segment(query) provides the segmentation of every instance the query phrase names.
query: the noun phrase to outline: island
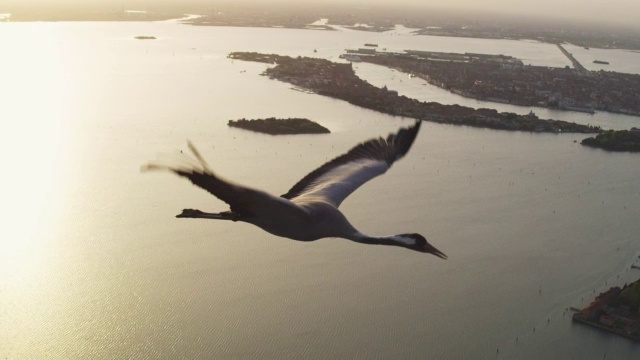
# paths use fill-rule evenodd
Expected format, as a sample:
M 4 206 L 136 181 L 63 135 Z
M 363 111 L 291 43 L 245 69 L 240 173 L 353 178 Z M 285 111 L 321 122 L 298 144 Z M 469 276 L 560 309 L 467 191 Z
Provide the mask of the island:
M 142 40 L 154 40 L 157 38 L 154 36 L 136 36 L 135 39 Z
M 510 56 L 469 53 L 449 53 L 425 51 L 407 50 L 401 53 L 378 52 L 373 49 L 346 50 L 351 59 L 356 55 L 360 61 L 389 67 L 423 79 L 426 82 L 465 97 L 486 101 L 590 113 L 598 110 L 635 116 L 640 116 L 640 106 L 636 94 L 640 92 L 640 75 L 606 71 L 590 71 L 585 68 L 558 43 L 558 46 L 573 63 L 575 68 L 558 68 L 526 65 L 519 59 Z
M 564 121 L 539 119 L 532 111 L 527 116 L 508 112 L 499 112 L 493 109 L 475 109 L 458 105 L 445 105 L 434 102 L 424 102 L 401 95 L 392 89 L 376 87 L 356 76 L 351 63 L 338 63 L 323 59 L 304 57 L 295 58 L 273 54 L 264 54 L 253 52 L 233 52 L 227 57 L 238 60 L 259 62 L 276 65 L 267 69 L 263 74 L 270 78 L 289 83 L 297 87 L 310 90 L 317 94 L 343 100 L 355 105 L 383 113 L 422 120 L 455 125 L 463 125 L 501 130 L 535 132 L 562 133 L 597 133 L 601 131 L 600 127 L 573 123 Z
M 640 152 L 640 129 L 634 127 L 629 130 L 622 130 L 618 131 L 610 130 L 601 133 L 594 137 L 590 137 L 582 140 L 581 144 L 587 146 L 611 151 L 624 152 Z
M 229 120 L 228 126 L 273 135 L 309 134 L 323 134 L 330 133 L 329 129 L 326 128 L 317 123 L 305 118 L 296 118 L 278 119 L 271 117 L 272 118 L 260 119 L 253 119 L 249 120 L 245 119 L 233 120 Z
M 584 324 L 622 336 L 636 341 L 640 341 L 640 316 L 639 312 L 640 304 L 640 280 L 628 285 L 626 285 L 622 288 L 618 287 L 614 287 L 600 294 L 586 307 L 573 315 L 572 321 Z

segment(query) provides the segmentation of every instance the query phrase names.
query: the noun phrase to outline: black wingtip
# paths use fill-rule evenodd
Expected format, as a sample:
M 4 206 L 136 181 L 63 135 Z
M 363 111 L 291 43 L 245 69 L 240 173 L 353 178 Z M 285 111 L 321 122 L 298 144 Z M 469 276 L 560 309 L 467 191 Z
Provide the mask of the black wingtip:
M 371 139 L 355 146 L 345 154 L 333 159 L 310 173 L 297 183 L 285 194 L 281 195 L 282 198 L 291 199 L 299 195 L 314 181 L 330 170 L 339 166 L 358 159 L 372 159 L 384 161 L 390 166 L 396 161 L 404 156 L 410 149 L 416 137 L 421 125 L 422 120 L 418 120 L 412 126 L 401 128 L 396 132 L 388 135 L 386 139 L 382 137 Z
M 407 154 L 413 143 L 419 131 L 422 121 L 417 119 L 413 126 L 406 128 L 401 128 L 398 132 L 394 134 L 390 134 L 387 139 L 387 142 L 394 144 L 396 151 L 396 159 L 397 159 Z

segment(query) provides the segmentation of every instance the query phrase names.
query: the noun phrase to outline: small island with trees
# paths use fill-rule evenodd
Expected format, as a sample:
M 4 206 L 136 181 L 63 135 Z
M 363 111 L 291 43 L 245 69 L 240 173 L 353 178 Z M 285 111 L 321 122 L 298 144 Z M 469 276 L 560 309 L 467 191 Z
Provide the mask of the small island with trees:
M 154 36 L 146 36 L 142 35 L 140 36 L 136 36 L 135 39 L 142 40 L 154 40 L 157 38 Z
M 317 123 L 305 118 L 295 118 L 279 119 L 272 117 L 271 118 L 261 119 L 253 119 L 249 120 L 245 119 L 233 120 L 229 120 L 228 126 L 273 135 L 309 134 L 323 134 L 330 133 L 329 129 L 322 126 Z
M 612 130 L 605 131 L 594 137 L 590 137 L 582 140 L 581 144 L 586 146 L 604 149 L 609 151 L 628 152 L 640 152 L 640 129 L 636 128 L 631 128 L 633 129 L 616 131 Z
M 618 287 L 614 287 L 599 295 L 593 300 L 591 304 L 573 315 L 573 321 L 592 326 L 640 342 L 640 280 L 628 285 L 626 283 L 623 288 Z

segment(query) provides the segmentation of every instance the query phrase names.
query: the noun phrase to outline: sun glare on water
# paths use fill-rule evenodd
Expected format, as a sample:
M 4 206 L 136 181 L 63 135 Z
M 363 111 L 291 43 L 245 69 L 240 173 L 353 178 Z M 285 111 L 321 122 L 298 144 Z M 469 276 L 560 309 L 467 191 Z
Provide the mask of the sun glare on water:
M 66 78 L 65 59 L 59 48 L 55 30 L 48 24 L 29 23 L 18 26 L 4 27 L 0 23 L 0 45 L 2 52 L 0 59 L 0 113 L 3 125 L 0 147 L 2 173 L 1 190 L 3 226 L 0 231 L 0 275 L 6 275 L 9 280 L 13 272 L 21 272 L 30 267 L 36 266 L 44 245 L 52 232 L 55 216 L 51 213 L 59 199 L 63 170 L 59 167 L 65 144 L 65 113 L 71 100 L 69 96 L 71 83 Z

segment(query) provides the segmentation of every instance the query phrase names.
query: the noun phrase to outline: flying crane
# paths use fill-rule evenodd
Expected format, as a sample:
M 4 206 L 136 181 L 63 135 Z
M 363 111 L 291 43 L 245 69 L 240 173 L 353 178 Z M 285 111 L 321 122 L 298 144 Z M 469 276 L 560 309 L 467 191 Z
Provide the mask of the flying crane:
M 287 193 L 278 197 L 265 192 L 240 185 L 222 178 L 213 172 L 192 143 L 187 144 L 197 162 L 188 165 L 176 166 L 150 163 L 142 167 L 142 171 L 155 170 L 167 170 L 188 179 L 195 185 L 207 191 L 230 206 L 230 210 L 218 213 L 209 213 L 194 209 L 185 209 L 175 217 L 239 221 L 252 224 L 274 235 L 300 241 L 312 241 L 324 238 L 342 238 L 365 244 L 397 246 L 437 256 L 447 260 L 446 255 L 433 246 L 420 234 L 410 233 L 378 237 L 366 235 L 352 226 L 343 213 L 338 209 L 343 200 L 364 183 L 386 172 L 394 162 L 403 157 L 410 149 L 420 128 L 421 121 L 417 121 L 413 126 L 402 128 L 396 133 L 389 134 L 387 138 L 371 139 L 354 147 L 346 153 L 326 163 L 310 173 L 293 186 Z

